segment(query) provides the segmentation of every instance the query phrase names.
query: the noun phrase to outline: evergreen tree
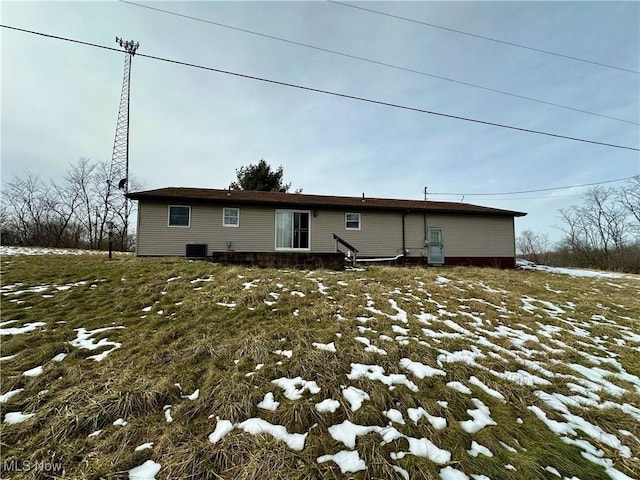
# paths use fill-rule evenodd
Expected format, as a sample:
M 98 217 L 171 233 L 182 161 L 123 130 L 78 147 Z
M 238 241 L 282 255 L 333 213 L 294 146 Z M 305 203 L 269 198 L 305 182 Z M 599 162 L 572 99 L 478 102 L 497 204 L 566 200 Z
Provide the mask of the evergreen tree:
M 283 184 L 283 169 L 281 165 L 277 170 L 273 171 L 270 165 L 262 158 L 259 163 L 255 165 L 243 166 L 236 170 L 237 181 L 232 182 L 229 186 L 230 189 L 237 190 L 277 191 L 286 192 L 290 189 L 291 183 L 287 184 Z

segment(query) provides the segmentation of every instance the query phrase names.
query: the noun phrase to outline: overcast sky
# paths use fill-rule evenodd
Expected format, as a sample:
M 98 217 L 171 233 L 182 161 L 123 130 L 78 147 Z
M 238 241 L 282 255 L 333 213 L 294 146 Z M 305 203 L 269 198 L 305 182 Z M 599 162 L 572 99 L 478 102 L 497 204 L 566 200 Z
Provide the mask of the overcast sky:
M 2 24 L 114 47 L 116 36 L 140 42 L 139 53 L 451 115 L 635 148 L 639 145 L 640 2 L 361 2 L 354 5 L 450 29 L 439 28 L 328 2 L 140 2 L 145 5 L 237 28 L 232 29 L 120 2 L 1 2 Z M 585 188 L 511 196 L 480 197 L 469 194 L 519 191 L 597 182 L 640 174 L 639 152 L 533 134 L 351 100 L 135 56 L 131 80 L 130 173 L 148 189 L 170 186 L 225 188 L 235 179 L 235 169 L 264 159 L 274 167 L 283 165 L 286 181 L 310 194 L 423 199 L 423 192 L 465 192 L 464 202 L 528 212 L 527 216 L 516 220 L 517 233 L 528 228 L 559 239 L 557 210 L 580 202 Z M 1 33 L 2 59 L 2 182 L 30 170 L 45 179 L 60 177 L 69 164 L 84 156 L 101 162 L 111 159 L 122 82 L 124 54 L 3 29 Z M 237 30 L 243 29 L 399 67 L 392 68 Z M 584 62 L 483 39 L 479 35 L 595 62 Z M 428 199 L 462 201 L 462 196 L 433 195 Z

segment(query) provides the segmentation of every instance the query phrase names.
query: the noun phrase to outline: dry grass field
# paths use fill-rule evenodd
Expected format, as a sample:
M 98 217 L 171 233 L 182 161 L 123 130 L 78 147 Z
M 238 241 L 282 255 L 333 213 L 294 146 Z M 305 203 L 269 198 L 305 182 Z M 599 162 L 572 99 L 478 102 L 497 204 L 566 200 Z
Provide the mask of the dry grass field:
M 147 479 L 440 479 L 444 480 L 635 479 L 640 478 L 640 277 L 577 277 L 544 272 L 462 268 L 442 269 L 371 267 L 341 272 L 246 268 L 188 261 L 95 255 L 3 255 L 1 262 L 1 478 Z

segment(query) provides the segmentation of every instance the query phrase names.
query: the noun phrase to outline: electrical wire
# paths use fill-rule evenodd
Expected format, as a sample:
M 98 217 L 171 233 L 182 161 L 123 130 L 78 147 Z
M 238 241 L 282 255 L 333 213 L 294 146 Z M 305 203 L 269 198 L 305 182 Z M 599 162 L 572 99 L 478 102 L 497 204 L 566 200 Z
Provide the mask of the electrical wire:
M 597 65 L 603 67 L 627 72 L 636 74 L 640 74 L 640 71 L 633 70 L 621 67 L 602 63 L 547 50 L 537 48 L 515 43 L 464 31 L 413 19 L 392 14 L 359 6 L 334 0 L 326 0 L 327 2 L 380 15 L 430 27 L 448 31 L 464 35 L 489 41 L 524 49 L 577 61 Z
M 510 198 L 503 198 L 491 199 L 492 202 L 503 201 L 514 201 L 545 200 L 552 200 L 566 198 L 580 198 L 585 195 L 570 195 L 562 196 L 540 197 L 532 197 Z
M 618 182 L 634 178 L 634 176 L 627 177 L 603 181 L 597 182 L 574 185 L 537 189 L 521 191 L 509 192 L 487 193 L 468 193 L 440 192 L 427 192 L 427 195 L 442 195 L 465 196 L 496 196 L 520 194 L 535 193 L 575 188 L 599 185 Z M 543 198 L 549 198 L 548 196 Z
M 132 1 L 124 0 L 119 0 L 119 2 L 158 12 L 237 31 L 266 38 L 320 51 L 381 66 L 416 74 L 441 80 L 465 86 L 479 89 L 551 106 L 586 114 L 635 125 L 640 125 L 640 123 L 594 112 L 530 97 L 472 83 L 425 72 L 363 57 L 304 43 L 225 24 L 152 6 L 137 3 Z
M 567 198 L 575 198 L 582 197 L 584 194 L 579 194 L 575 195 L 563 195 L 545 196 L 529 197 L 525 197 L 495 198 L 491 198 L 491 202 L 503 201 L 507 201 L 514 202 L 512 201 L 530 200 L 551 200 Z
M 135 55 L 146 58 L 223 74 L 307 91 L 324 94 L 336 97 L 349 99 L 382 106 L 431 115 L 501 128 L 528 133 L 608 147 L 640 152 L 640 148 L 602 142 L 569 136 L 486 121 L 428 110 L 346 94 L 259 77 L 251 75 L 238 73 L 191 63 L 137 52 Z M 61 40 L 93 47 L 125 53 L 124 50 L 87 42 L 6 25 L 0 23 L 0 27 L 53 39 Z
M 54 35 L 45 33 L 2 24 L 0 24 L 0 27 L 12 30 L 44 37 L 49 38 L 60 40 L 83 45 L 88 46 L 99 48 L 116 52 L 124 53 L 125 51 L 121 49 L 79 40 Z

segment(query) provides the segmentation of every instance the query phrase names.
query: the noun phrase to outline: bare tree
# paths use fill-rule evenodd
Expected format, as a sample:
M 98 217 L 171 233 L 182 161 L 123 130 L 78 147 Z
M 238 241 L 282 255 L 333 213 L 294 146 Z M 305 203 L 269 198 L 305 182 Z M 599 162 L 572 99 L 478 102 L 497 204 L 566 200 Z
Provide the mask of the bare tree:
M 547 234 L 537 234 L 530 230 L 525 230 L 516 238 L 516 246 L 518 253 L 529 260 L 539 264 L 547 264 L 549 259 L 550 243 Z
M 640 175 L 636 175 L 626 184 L 621 187 L 619 191 L 619 200 L 623 207 L 635 220 L 636 227 L 640 225 Z
M 65 179 L 70 188 L 77 192 L 79 197 L 79 209 L 82 213 L 78 217 L 86 232 L 86 239 L 90 247 L 96 249 L 106 248 L 108 237 L 109 224 L 113 223 L 115 232 L 124 232 L 124 205 L 125 199 L 123 194 L 117 187 L 114 179 L 110 178 L 108 164 L 104 162 L 100 163 L 91 163 L 87 158 L 81 158 L 77 163 L 72 165 Z M 117 242 L 117 247 L 127 247 L 127 242 L 121 240 Z
M 629 214 L 630 210 L 621 201 L 623 194 L 619 189 L 612 188 L 594 187 L 585 194 L 583 204 L 559 211 L 563 222 L 561 228 L 565 235 L 563 243 L 567 250 L 574 256 L 574 260 L 581 266 L 609 269 L 620 269 L 627 263 L 627 250 L 633 242 L 632 233 L 637 224 Z M 627 192 L 627 200 L 633 201 L 633 192 Z
M 97 228 L 95 219 L 98 211 L 95 205 L 92 179 L 94 175 L 95 165 L 91 164 L 87 158 L 82 158 L 78 161 L 71 165 L 65 177 L 66 182 L 72 189 L 78 193 L 79 200 L 78 219 L 84 230 L 84 239 L 90 248 L 98 248 L 97 236 L 96 234 Z
M 0 219 L 3 244 L 8 242 L 23 245 L 85 247 L 97 249 L 106 248 L 107 244 L 109 225 L 113 223 L 116 236 L 115 247 L 122 249 L 131 247 L 131 238 L 124 239 L 124 209 L 126 200 L 123 193 L 109 176 L 108 163 L 92 163 L 89 159 L 81 158 L 70 166 L 61 182 L 45 184 L 36 176 L 27 172 L 24 177 L 16 177 L 3 187 Z
M 77 210 L 80 204 L 80 196 L 78 191 L 74 189 L 72 185 L 65 183 L 61 185 L 52 184 L 50 191 L 45 200 L 50 213 L 53 218 L 49 225 L 51 233 L 53 237 L 53 246 L 58 247 L 67 246 L 80 247 L 80 229 L 73 223 L 76 218 Z
M 47 208 L 46 204 L 47 188 L 36 175 L 26 171 L 24 178 L 16 178 L 7 184 L 2 191 L 2 200 L 8 223 L 3 229 L 11 229 L 17 241 L 22 244 L 32 244 L 37 241 L 44 241 L 43 234 L 47 221 Z

